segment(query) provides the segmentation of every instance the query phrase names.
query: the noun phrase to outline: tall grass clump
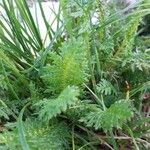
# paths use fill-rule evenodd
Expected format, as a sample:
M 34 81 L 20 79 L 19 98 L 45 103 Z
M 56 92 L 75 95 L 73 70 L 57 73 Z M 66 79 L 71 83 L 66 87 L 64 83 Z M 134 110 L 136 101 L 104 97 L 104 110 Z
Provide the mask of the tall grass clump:
M 150 148 L 150 137 L 149 133 L 150 129 L 149 107 L 150 91 L 150 64 L 149 33 L 144 34 L 145 28 L 143 25 L 145 19 L 150 13 L 149 7 L 150 3 L 146 0 L 142 0 L 131 5 L 121 8 L 118 3 L 108 3 L 107 1 L 89 0 L 85 1 L 75 0 L 61 0 L 59 10 L 56 14 L 51 8 L 55 15 L 53 22 L 57 22 L 57 27 L 55 31 L 47 20 L 41 1 L 37 2 L 47 32 L 44 38 L 41 35 L 37 20 L 33 18 L 31 11 L 28 6 L 26 0 L 2 0 L 0 6 L 4 13 L 1 17 L 0 24 L 0 121 L 0 148 L 13 150 L 20 149 L 27 150 L 31 149 L 62 150 L 88 150 L 109 149 L 113 150 L 126 149 L 136 149 L 138 150 Z

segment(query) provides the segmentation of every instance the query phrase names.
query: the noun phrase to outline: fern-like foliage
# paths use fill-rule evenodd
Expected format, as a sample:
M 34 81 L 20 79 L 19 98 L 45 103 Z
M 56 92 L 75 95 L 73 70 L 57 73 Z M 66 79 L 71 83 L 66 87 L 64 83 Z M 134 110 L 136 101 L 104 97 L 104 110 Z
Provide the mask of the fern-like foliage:
M 105 79 L 101 79 L 100 83 L 97 85 L 97 91 L 102 94 L 107 95 L 116 94 L 117 92 L 113 85 L 108 81 Z
M 48 150 L 65 150 L 69 149 L 68 136 L 69 138 L 70 134 L 68 131 L 68 128 L 66 124 L 64 122 L 58 123 L 60 122 L 55 122 L 52 124 L 51 124 L 48 126 L 42 123 L 35 119 L 28 119 L 24 122 L 23 126 L 24 125 L 25 136 L 30 149 L 33 150 L 39 150 L 43 149 Z M 7 131 L 7 130 L 3 132 L 4 133 L 0 135 L 0 140 L 2 145 L 3 144 L 2 148 L 1 146 L 0 148 L 5 149 L 16 150 L 16 149 L 20 150 L 22 149 L 21 145 L 17 128 L 14 128 L 11 132 Z
M 58 97 L 59 98 L 53 99 L 43 100 L 43 101 L 36 104 L 36 106 L 40 106 L 40 108 L 39 117 L 46 121 L 49 121 L 51 118 L 56 116 L 62 112 L 64 112 L 71 106 L 75 105 L 78 101 L 79 91 L 77 87 L 73 86 L 68 86 L 68 87 L 64 89 Z
M 86 43 L 85 43 L 83 38 L 78 38 L 77 40 L 75 39 L 71 39 L 67 42 L 65 42 L 63 43 L 61 48 L 60 49 L 60 55 L 59 55 L 55 53 L 50 53 L 50 59 L 52 62 L 45 67 L 44 72 L 42 77 L 48 87 L 49 91 L 59 93 L 69 85 L 73 85 L 80 86 L 87 80 L 87 73 L 88 69 L 87 60 L 87 48 Z
M 88 32 L 90 28 L 89 23 L 90 23 L 89 19 L 89 15 L 90 17 L 92 11 L 90 11 L 94 8 L 96 1 L 89 1 L 71 0 L 62 0 L 60 1 L 64 17 L 65 27 L 67 30 L 67 34 L 70 36 L 75 36 L 82 33 Z
M 80 121 L 85 123 L 86 125 L 90 127 L 94 127 L 95 129 L 99 129 L 101 128 L 106 131 L 110 130 L 114 127 L 119 128 L 121 128 L 123 124 L 124 123 L 129 119 L 131 118 L 133 114 L 129 101 L 124 100 L 120 100 L 111 105 L 110 108 L 107 109 L 103 111 L 100 109 L 99 108 L 95 109 L 95 111 L 87 113 L 86 116 L 81 118 Z
M 123 61 L 122 66 L 125 67 L 123 66 L 127 66 L 131 67 L 132 71 L 135 71 L 137 69 L 142 71 L 145 70 L 149 70 L 150 68 L 150 51 L 140 52 L 142 51 L 138 51 L 134 53 L 129 57 L 128 57 Z

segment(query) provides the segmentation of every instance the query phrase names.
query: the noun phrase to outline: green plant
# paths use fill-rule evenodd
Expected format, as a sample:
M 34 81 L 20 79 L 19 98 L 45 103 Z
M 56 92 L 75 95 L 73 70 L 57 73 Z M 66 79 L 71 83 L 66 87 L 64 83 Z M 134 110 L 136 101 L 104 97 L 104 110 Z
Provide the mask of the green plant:
M 57 20 L 57 31 L 53 30 L 51 25 L 47 22 L 44 10 L 41 2 L 36 2 L 39 6 L 47 32 L 44 40 L 42 40 L 38 27 L 25 0 L 12 0 L 8 1 L 2 0 L 1 6 L 4 10 L 6 14 L 0 22 L 0 106 L 2 133 L 0 133 L 0 148 L 5 149 L 46 149 L 53 150 L 57 149 L 74 150 L 84 150 L 111 149 L 119 149 L 123 146 L 124 150 L 129 144 L 129 149 L 145 149 L 150 147 L 149 136 L 149 118 L 144 115 L 144 102 L 142 99 L 142 95 L 149 91 L 150 70 L 149 43 L 149 37 L 139 35 L 139 26 L 144 16 L 150 13 L 148 7 L 150 3 L 145 0 L 141 1 L 130 7 L 118 9 L 119 6 L 109 4 L 105 1 L 91 0 L 84 1 L 74 0 L 61 0 L 58 14 L 55 13 L 55 17 L 54 21 Z M 93 15 L 97 13 L 97 23 L 92 23 Z M 50 45 L 46 46 L 45 40 L 48 40 Z M 60 19 L 62 14 L 63 20 Z
M 41 108 L 40 109 L 39 116 L 42 120 L 46 120 L 47 122 L 53 117 L 55 117 L 62 112 L 68 111 L 67 110 L 68 108 L 72 106 L 77 105 L 75 104 L 79 101 L 78 100 L 77 96 L 79 96 L 79 91 L 76 86 L 75 88 L 74 86 L 70 87 L 69 86 L 65 88 L 58 97 L 59 98 L 54 99 L 44 100 L 35 105 L 38 106 L 38 104 Z
M 53 150 L 58 149 L 68 149 L 69 147 L 67 139 L 68 138 L 69 140 L 70 134 L 68 131 L 68 129 L 69 129 L 65 123 L 61 122 L 62 123 L 56 122 L 58 121 L 51 123 L 53 124 L 48 126 L 42 123 L 38 120 L 35 120 L 34 118 L 26 120 L 23 124 L 24 130 L 25 131 L 24 134 L 29 148 L 34 150 L 35 149 L 39 149 L 43 148 L 49 150 L 49 149 Z M 23 147 L 23 145 L 21 143 L 22 138 L 19 138 L 19 134 L 17 129 L 15 126 L 12 132 L 7 131 L 3 133 L 5 134 L 1 134 L 0 139 L 1 137 L 1 143 L 5 143 L 6 145 L 2 147 L 3 149 L 5 148 L 13 150 L 18 149 L 22 149 Z
M 102 110 L 98 108 L 94 111 L 86 114 L 86 116 L 80 119 L 81 122 L 85 122 L 87 125 L 88 126 L 92 126 L 96 129 L 102 128 L 106 131 L 108 131 L 112 130 L 113 127 L 121 128 L 122 124 L 124 123 L 133 116 L 133 113 L 131 108 L 130 103 L 125 100 L 120 100 L 111 105 L 110 108 L 107 109 L 103 111 Z
M 60 49 L 59 56 L 57 53 L 53 52 L 51 52 L 48 56 L 48 61 L 51 63 L 47 63 L 46 67 L 44 67 L 44 70 L 42 74 L 42 78 L 49 87 L 48 86 L 48 90 L 54 92 L 58 93 L 64 89 L 69 85 L 73 85 L 80 86 L 87 81 L 88 74 L 88 70 L 87 51 L 87 47 L 85 43 L 82 41 L 85 39 L 81 38 L 76 39 L 70 39 L 66 42 L 63 43 Z

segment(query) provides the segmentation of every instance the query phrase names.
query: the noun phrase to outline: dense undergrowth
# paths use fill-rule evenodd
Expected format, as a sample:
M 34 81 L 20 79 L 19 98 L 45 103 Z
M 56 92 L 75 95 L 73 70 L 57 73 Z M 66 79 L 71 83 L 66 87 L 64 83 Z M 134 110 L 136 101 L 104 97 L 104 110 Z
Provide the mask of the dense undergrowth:
M 119 5 L 112 4 L 105 1 L 93 0 L 84 1 L 76 0 L 60 0 L 60 10 L 54 21 L 57 22 L 57 30 L 55 33 L 45 18 L 44 11 L 40 2 L 39 4 L 47 32 L 45 39 L 42 39 L 36 22 L 32 16 L 25 0 L 14 0 L 13 4 L 11 0 L 2 0 L 1 7 L 4 8 L 6 15 L 0 21 L 0 132 L 0 149 L 5 150 L 39 150 L 43 149 L 48 150 L 94 150 L 121 149 L 119 150 L 131 149 L 142 150 L 150 148 L 150 120 L 149 116 L 150 80 L 150 40 L 148 28 L 150 22 L 148 18 L 150 4 L 148 0 L 144 0 L 124 8 L 119 9 Z M 92 22 L 92 17 L 96 12 L 97 22 Z M 49 40 L 49 46 L 45 45 L 45 40 Z

